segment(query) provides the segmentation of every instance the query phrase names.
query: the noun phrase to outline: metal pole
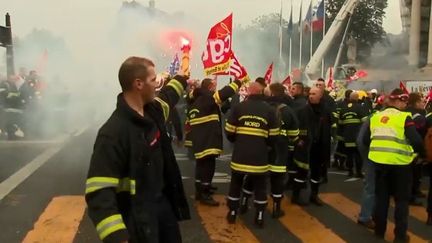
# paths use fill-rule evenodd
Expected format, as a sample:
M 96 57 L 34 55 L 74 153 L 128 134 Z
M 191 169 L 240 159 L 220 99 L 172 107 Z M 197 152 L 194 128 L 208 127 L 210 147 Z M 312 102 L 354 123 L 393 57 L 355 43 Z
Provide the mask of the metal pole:
M 346 36 L 351 22 L 352 16 L 351 14 L 350 16 L 347 23 L 342 40 L 340 44 L 336 59 L 334 66 L 335 70 L 334 74 L 335 72 L 336 74 L 337 67 L 339 66 L 340 60 L 345 43 Z
M 5 18 L 6 20 L 6 26 L 9 30 L 8 37 L 7 35 L 6 54 L 7 72 L 7 76 L 14 75 L 15 73 L 14 62 L 13 45 L 12 38 L 11 21 L 9 13 L 7 13 Z

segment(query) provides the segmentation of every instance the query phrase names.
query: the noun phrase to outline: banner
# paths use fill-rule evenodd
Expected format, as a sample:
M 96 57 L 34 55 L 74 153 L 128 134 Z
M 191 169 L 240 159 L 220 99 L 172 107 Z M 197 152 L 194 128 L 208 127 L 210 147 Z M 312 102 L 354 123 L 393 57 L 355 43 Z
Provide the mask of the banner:
M 432 81 L 407 81 L 405 85 L 406 88 L 409 93 L 420 93 L 426 96 L 426 95 L 430 94 L 429 93 L 432 89 Z
M 235 52 L 232 52 L 231 59 L 231 64 L 229 68 L 229 73 L 227 69 L 227 71 L 215 73 L 214 75 L 231 75 L 235 77 L 237 79 L 243 82 L 247 82 L 246 83 L 250 81 L 250 79 L 245 68 L 240 64 L 237 58 L 234 53 Z
M 218 23 L 210 29 L 207 40 L 206 45 L 206 50 L 202 53 L 202 58 L 204 69 L 205 76 L 213 75 L 213 74 L 221 72 L 225 72 L 229 69 L 230 63 L 231 54 L 232 32 L 232 14 L 231 14 L 222 21 Z

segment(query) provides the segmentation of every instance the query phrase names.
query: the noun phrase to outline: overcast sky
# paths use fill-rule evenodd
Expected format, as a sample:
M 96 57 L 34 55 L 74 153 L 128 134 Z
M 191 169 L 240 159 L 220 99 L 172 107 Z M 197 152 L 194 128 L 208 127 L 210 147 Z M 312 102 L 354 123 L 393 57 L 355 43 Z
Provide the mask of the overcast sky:
M 9 11 L 13 17 L 14 35 L 23 36 L 36 27 L 50 30 L 67 38 L 71 33 L 76 34 L 85 22 L 88 28 L 92 28 L 97 31 L 97 25 L 103 23 L 110 24 L 121 4 L 123 0 L 39 0 L 35 1 L 23 0 L 0 0 L 1 12 L 2 15 Z M 203 19 L 203 24 L 208 23 L 209 27 L 218 20 L 224 18 L 231 10 L 234 14 L 234 20 L 235 24 L 248 24 L 251 20 L 260 15 L 275 12 L 279 12 L 280 6 L 280 0 L 156 0 L 156 6 L 161 9 L 167 12 L 184 11 L 187 15 L 191 14 Z M 386 10 L 387 15 L 384 23 L 384 27 L 387 32 L 394 33 L 399 33 L 401 30 L 401 24 L 399 6 L 399 1 L 395 0 L 389 0 L 389 6 Z M 299 10 L 301 0 L 293 0 L 294 16 L 295 22 L 298 18 Z M 288 19 L 290 4 L 290 0 L 283 0 L 284 4 L 284 17 Z M 304 15 L 310 0 L 303 0 Z M 148 4 L 148 0 L 137 0 L 144 4 Z M 311 0 L 316 4 L 319 0 Z

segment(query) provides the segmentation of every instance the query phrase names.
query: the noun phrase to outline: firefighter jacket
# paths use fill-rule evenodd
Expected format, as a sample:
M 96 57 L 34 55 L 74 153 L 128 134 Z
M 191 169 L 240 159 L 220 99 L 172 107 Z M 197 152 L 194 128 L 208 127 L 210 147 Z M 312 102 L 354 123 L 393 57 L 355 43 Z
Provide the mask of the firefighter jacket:
M 86 183 L 85 196 L 87 203 L 89 216 L 96 227 L 99 237 L 105 242 L 153 242 L 154 240 L 148 238 L 151 212 L 157 209 L 158 203 L 162 200 L 168 200 L 178 220 L 190 219 L 188 204 L 184 193 L 181 176 L 171 145 L 171 141 L 166 132 L 165 123 L 168 118 L 169 110 L 174 108 L 186 84 L 186 78 L 177 75 L 160 93 L 154 102 L 148 104 L 144 107 L 145 117 L 141 116 L 128 106 L 121 93 L 118 97 L 117 107 L 109 119 L 100 129 L 97 135 L 91 160 Z
M 340 116 L 342 110 L 346 108 L 348 103 L 347 99 L 343 99 L 336 102 L 336 109 L 334 115 L 337 125 L 337 130 L 336 139 L 339 141 L 344 141 L 343 132 L 343 127 L 341 123 Z
M 270 172 L 282 173 L 286 172 L 286 165 L 289 159 L 289 155 L 294 152 L 294 146 L 298 139 L 299 133 L 298 125 L 298 121 L 294 110 L 284 103 L 287 100 L 282 97 L 269 97 L 267 100 L 271 106 L 275 108 L 276 112 L 276 116 L 280 125 L 280 132 L 276 139 L 274 147 L 270 154 Z
M 308 170 L 309 168 L 309 162 L 312 145 L 318 145 L 321 149 L 318 151 L 312 151 L 315 153 L 319 153 L 322 160 L 321 162 L 324 162 L 328 159 L 330 159 L 330 152 L 328 147 L 330 146 L 330 129 L 335 128 L 336 124 L 331 111 L 327 107 L 322 101 L 321 103 L 316 105 L 308 104 L 296 112 L 299 124 L 299 141 L 295 144 L 294 157 L 294 163 L 300 168 Z
M 416 128 L 417 132 L 419 133 L 422 138 L 426 135 L 426 114 L 425 110 L 412 108 L 413 107 L 408 107 L 406 110 L 406 111 L 411 113 L 413 121 L 414 121 Z
M 201 159 L 207 156 L 219 156 L 222 152 L 223 146 L 223 142 L 221 122 L 221 115 L 219 106 L 225 101 L 236 93 L 241 85 L 240 81 L 236 80 L 218 91 L 214 92 L 200 88 L 195 89 L 193 93 L 193 102 L 190 108 L 188 115 L 191 131 L 190 135 L 195 158 L 197 159 Z
M 339 123 L 342 127 L 343 131 L 343 136 L 345 144 L 345 147 L 349 148 L 352 147 L 356 147 L 356 140 L 360 129 L 363 122 L 367 119 L 368 115 L 367 109 L 357 102 L 350 102 L 346 106 L 346 107 L 342 109 L 340 114 Z
M 267 103 L 263 100 L 262 95 L 251 95 L 245 101 L 234 107 L 226 122 L 225 127 L 226 136 L 229 141 L 234 143 L 234 147 L 232 155 L 232 160 L 230 165 L 232 170 L 238 172 L 259 174 L 268 172 L 271 166 L 268 157 L 269 147 L 273 146 L 276 139 L 280 132 L 275 110 Z

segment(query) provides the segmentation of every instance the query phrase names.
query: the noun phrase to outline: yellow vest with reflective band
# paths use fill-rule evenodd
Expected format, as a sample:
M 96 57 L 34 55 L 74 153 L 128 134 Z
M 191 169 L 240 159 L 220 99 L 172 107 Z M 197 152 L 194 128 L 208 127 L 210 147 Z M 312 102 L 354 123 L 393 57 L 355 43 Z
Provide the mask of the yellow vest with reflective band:
M 381 164 L 398 165 L 405 165 L 409 164 L 413 161 L 415 154 L 412 147 L 409 143 L 405 136 L 405 122 L 407 117 L 411 117 L 411 113 L 400 111 L 394 108 L 390 108 L 375 114 L 370 118 L 371 142 L 369 156 L 368 156 L 371 161 Z

